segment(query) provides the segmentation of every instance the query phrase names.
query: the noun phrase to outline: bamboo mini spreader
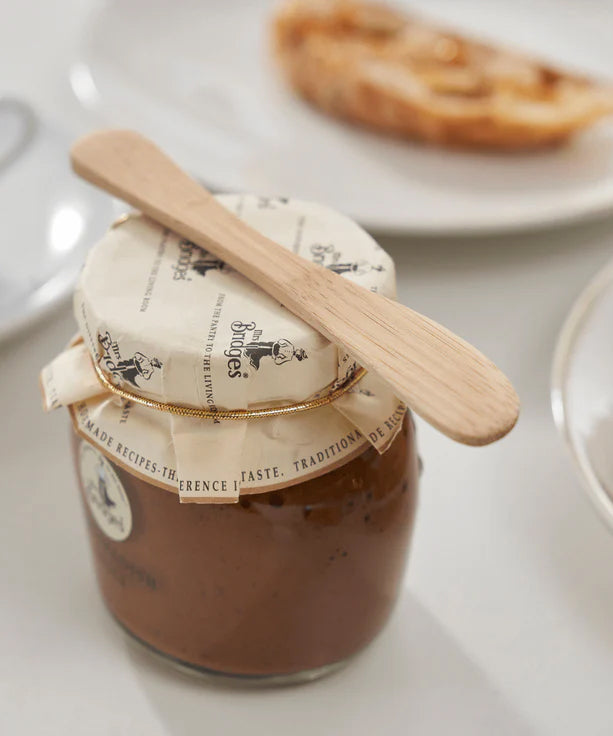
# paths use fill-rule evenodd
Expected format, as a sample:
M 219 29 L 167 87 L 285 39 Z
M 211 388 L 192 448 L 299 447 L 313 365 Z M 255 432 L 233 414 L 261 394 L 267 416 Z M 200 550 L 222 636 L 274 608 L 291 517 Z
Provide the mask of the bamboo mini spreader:
M 383 378 L 407 405 L 432 425 L 453 439 L 469 445 L 484 445 L 503 437 L 516 424 L 519 408 L 518 398 L 510 382 L 496 366 L 472 346 L 432 320 L 396 302 L 371 292 L 340 276 L 295 254 L 249 227 L 217 202 L 207 190 L 190 177 L 149 140 L 133 131 L 111 130 L 91 134 L 76 142 L 71 151 L 72 167 L 83 178 L 134 206 L 146 215 L 215 255 L 252 281 L 331 341 L 342 346 L 359 364 Z

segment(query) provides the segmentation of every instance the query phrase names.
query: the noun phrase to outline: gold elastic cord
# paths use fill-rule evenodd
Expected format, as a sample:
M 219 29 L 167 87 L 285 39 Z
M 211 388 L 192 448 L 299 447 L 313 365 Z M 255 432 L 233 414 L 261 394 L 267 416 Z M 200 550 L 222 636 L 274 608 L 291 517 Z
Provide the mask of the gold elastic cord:
M 115 386 L 104 373 L 98 364 L 93 363 L 98 378 L 105 389 L 126 400 L 157 410 L 180 416 L 200 418 L 210 418 L 222 420 L 232 420 L 253 419 L 292 414 L 307 411 L 328 405 L 343 395 L 359 382 L 367 372 L 365 368 L 360 368 L 346 381 L 326 395 L 313 399 L 277 407 L 269 407 L 253 409 L 217 410 L 202 409 L 182 406 L 161 402 L 145 398 L 131 392 Z

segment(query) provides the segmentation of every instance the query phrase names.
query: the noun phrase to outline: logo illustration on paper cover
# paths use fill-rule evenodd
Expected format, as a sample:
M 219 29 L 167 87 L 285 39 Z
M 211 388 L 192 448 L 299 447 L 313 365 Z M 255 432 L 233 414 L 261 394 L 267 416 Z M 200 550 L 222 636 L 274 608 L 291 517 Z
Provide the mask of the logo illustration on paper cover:
M 385 271 L 384 267 L 380 265 L 373 265 L 364 259 L 360 259 L 353 261 L 340 262 L 341 253 L 331 244 L 325 246 L 321 244 L 315 244 L 310 247 L 312 257 L 312 261 L 338 274 L 351 273 L 362 275 L 374 271 Z
M 272 363 L 276 365 L 281 365 L 293 360 L 302 361 L 308 358 L 307 352 L 302 348 L 294 346 L 292 342 L 284 338 L 273 340 L 261 340 L 262 330 L 257 330 L 255 322 L 246 323 L 239 321 L 234 321 L 231 325 L 232 334 L 229 347 L 223 353 L 228 359 L 227 365 L 229 378 L 247 377 L 247 373 L 242 372 L 242 361 L 247 360 L 252 369 L 259 370 L 262 360 L 270 358 Z
M 103 335 L 97 335 L 102 354 L 101 361 L 106 369 L 118 380 L 127 382 L 135 387 L 139 387 L 139 380 L 149 381 L 156 370 L 162 367 L 161 361 L 155 357 L 150 358 L 140 351 L 135 352 L 130 358 L 123 358 L 118 345 L 108 331 Z
M 183 280 L 187 281 L 191 280 L 191 272 L 193 271 L 204 277 L 210 271 L 220 271 L 229 270 L 229 267 L 222 261 L 190 241 L 183 239 L 178 242 L 179 254 L 176 263 L 172 264 L 173 276 L 173 280 Z

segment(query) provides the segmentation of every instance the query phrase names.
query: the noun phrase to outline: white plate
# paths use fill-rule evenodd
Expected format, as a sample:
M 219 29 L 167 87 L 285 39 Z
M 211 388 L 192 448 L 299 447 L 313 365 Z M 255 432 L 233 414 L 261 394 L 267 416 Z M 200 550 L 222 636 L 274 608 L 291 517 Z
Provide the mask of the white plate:
M 554 359 L 552 378 L 552 407 L 557 426 L 567 442 L 585 488 L 603 518 L 613 530 L 613 261 L 598 274 L 577 300 L 567 319 L 560 335 Z
M 378 231 L 437 234 L 497 231 L 549 225 L 613 211 L 613 125 L 602 124 L 561 150 L 530 154 L 496 155 L 446 151 L 383 138 L 325 117 L 295 98 L 279 79 L 268 51 L 267 26 L 274 1 L 268 0 L 175 0 L 171 12 L 167 0 L 116 0 L 107 4 L 94 18 L 79 61 L 71 70 L 71 86 L 82 104 L 94 112 L 98 123 L 133 126 L 152 136 L 213 188 L 224 190 L 250 190 L 265 194 L 283 194 L 324 202 Z M 613 16 L 613 5 L 605 0 L 589 0 L 581 4 L 567 0 L 462 0 L 433 0 L 409 5 L 421 7 L 453 26 L 464 26 L 477 34 L 499 39 L 569 65 L 602 75 L 613 74 L 613 50 L 608 33 Z
M 110 198 L 77 180 L 70 170 L 68 159 L 69 137 L 37 118 L 32 110 L 21 101 L 3 98 L 0 102 L 0 198 L 2 215 L 0 219 L 0 340 L 14 333 L 50 310 L 72 290 L 86 251 L 104 232 L 113 215 L 113 206 Z

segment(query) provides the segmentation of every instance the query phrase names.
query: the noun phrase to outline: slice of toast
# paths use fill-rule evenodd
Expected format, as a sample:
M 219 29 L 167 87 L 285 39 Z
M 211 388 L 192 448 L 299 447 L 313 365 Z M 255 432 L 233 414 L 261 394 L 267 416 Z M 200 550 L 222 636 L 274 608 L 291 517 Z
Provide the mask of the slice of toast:
M 526 56 L 467 39 L 412 18 L 383 5 L 355 0 L 290 0 L 282 5 L 274 18 L 273 35 L 275 53 L 292 86 L 309 101 L 332 115 L 388 133 L 438 144 L 477 148 L 512 149 L 535 148 L 559 144 L 613 110 L 613 88 L 543 65 Z

